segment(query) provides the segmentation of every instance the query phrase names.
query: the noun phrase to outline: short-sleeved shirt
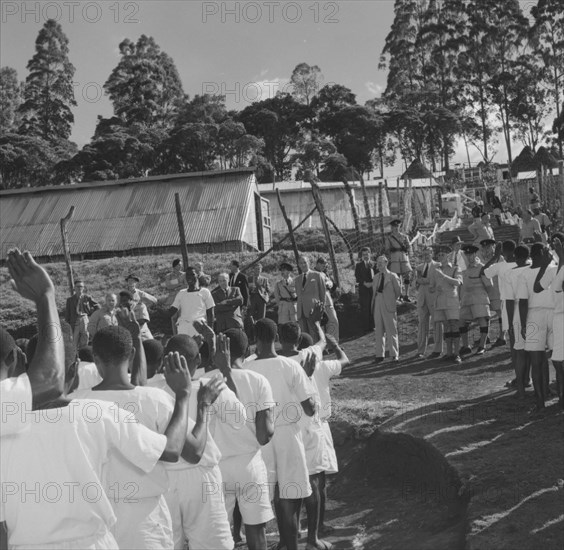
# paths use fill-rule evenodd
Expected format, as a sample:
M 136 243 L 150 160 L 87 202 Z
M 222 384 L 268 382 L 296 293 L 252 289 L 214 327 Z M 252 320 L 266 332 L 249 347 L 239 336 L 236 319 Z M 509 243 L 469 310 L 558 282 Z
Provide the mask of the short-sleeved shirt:
M 1 416 L 0 435 L 2 437 L 25 431 L 29 428 L 24 412 L 32 410 L 32 388 L 27 374 L 23 374 L 17 377 L 12 377 L 1 381 L 0 386 L 0 412 Z
M 245 426 L 241 429 L 229 429 L 225 422 L 215 422 L 213 437 L 221 452 L 223 459 L 230 457 L 255 453 L 261 448 L 256 438 L 256 429 L 255 418 L 257 412 L 273 408 L 275 404 L 271 386 L 268 381 L 263 375 L 251 370 L 241 369 L 233 369 L 231 375 L 237 390 L 237 397 L 245 411 Z M 220 414 L 227 419 L 235 415 L 234 407 L 230 406 L 228 411 L 219 410 Z M 206 373 L 206 376 L 212 376 L 220 371 L 216 370 Z
M 321 420 L 328 420 L 332 413 L 332 408 L 330 390 L 330 379 L 341 374 L 342 367 L 340 360 L 329 360 L 325 361 L 321 361 L 317 364 L 312 378 L 315 380 L 319 394 L 320 404 L 320 410 L 319 414 Z
M 484 282 L 484 278 L 479 275 L 483 264 L 477 261 L 473 266 L 469 265 L 463 273 L 463 279 L 461 301 L 460 306 L 481 305 L 490 305 L 490 300 L 487 285 L 491 285 L 491 281 Z
M 515 262 L 508 262 L 501 260 L 489 266 L 484 272 L 487 277 L 491 279 L 498 276 L 498 283 L 500 299 L 505 300 L 510 299 L 511 292 L 508 286 L 507 273 L 517 265 Z
M 523 221 L 521 228 L 521 239 L 529 239 L 534 238 L 534 232 L 541 233 L 541 228 L 539 222 L 535 218 L 531 218 L 531 220 L 527 222 Z
M 530 267 L 524 270 L 519 279 L 516 299 L 528 299 L 528 309 L 543 308 L 553 309 L 554 305 L 551 290 L 544 290 L 539 293 L 534 292 L 534 284 L 540 268 L 534 268 Z M 552 271 L 550 265 L 546 272 Z
M 310 380 L 299 363 L 292 359 L 281 356 L 265 359 L 257 359 L 253 361 L 244 363 L 244 368 L 252 370 L 266 377 L 270 384 L 276 404 L 274 411 L 275 426 L 288 425 L 297 423 L 303 414 L 301 403 L 314 395 L 315 391 Z
M 110 326 L 117 326 L 118 324 L 117 318 L 114 311 L 109 312 L 105 309 L 98 309 L 90 316 L 88 326 L 88 330 L 90 337 L 93 337 L 97 332 L 103 328 Z
M 438 266 L 433 274 L 433 278 L 432 283 L 435 289 L 435 308 L 438 310 L 445 310 L 458 308 L 460 304 L 459 293 L 459 286 L 451 283 L 443 278 L 440 274 L 443 274 L 451 278 L 457 279 L 462 283 L 463 278 L 458 269 L 458 268 L 449 264 L 446 267 Z
M 545 272 L 539 283 L 543 288 L 548 289 L 553 293 L 554 309 L 554 314 L 564 314 L 564 293 L 563 289 L 564 277 L 564 266 L 555 272 Z M 560 335 L 556 335 L 557 338 Z
M 179 320 L 187 322 L 192 322 L 196 320 L 206 320 L 206 311 L 215 306 L 213 298 L 208 288 L 201 288 L 197 291 L 189 292 L 185 289 L 178 292 L 172 305 L 175 308 L 179 310 Z
M 129 413 L 129 422 L 137 422 L 158 433 L 164 434 L 174 410 L 174 405 L 167 394 L 161 390 L 145 386 L 138 386 L 129 390 L 104 390 L 100 391 L 88 390 L 74 392 L 73 397 L 84 400 L 97 400 L 109 402 Z M 132 468 L 130 463 L 120 457 L 115 462 L 108 472 L 108 486 L 127 480 L 138 487 L 137 498 L 147 498 L 163 494 L 168 488 L 168 480 L 163 463 L 159 463 L 148 475 Z
M 117 456 L 128 462 L 131 468 L 147 473 L 152 471 L 166 447 L 167 437 L 147 428 L 140 423 L 131 422 L 129 413 L 108 402 L 74 399 L 65 407 L 35 411 L 28 415 L 30 429 L 25 433 L 2 439 L 0 468 L 1 467 L 3 515 L 9 534 L 9 545 L 39 546 L 98 535 L 113 526 L 116 520 L 110 500 L 122 495 L 133 499 L 137 497 L 135 486 L 127 485 L 128 479 L 121 480 L 105 492 L 107 470 Z

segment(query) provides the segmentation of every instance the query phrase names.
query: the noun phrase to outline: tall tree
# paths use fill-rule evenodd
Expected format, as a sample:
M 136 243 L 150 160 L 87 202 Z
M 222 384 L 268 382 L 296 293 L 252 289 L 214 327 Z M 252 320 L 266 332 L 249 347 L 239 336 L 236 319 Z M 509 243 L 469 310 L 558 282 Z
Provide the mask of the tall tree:
M 562 0 L 538 0 L 537 6 L 532 7 L 531 13 L 534 19 L 532 31 L 532 40 L 536 53 L 542 61 L 547 70 L 546 80 L 551 88 L 553 99 L 553 104 L 556 111 L 556 119 L 560 120 L 562 113 L 561 109 L 564 69 L 564 5 Z M 563 137 L 557 134 L 556 136 L 560 157 L 564 157 L 563 150 Z
M 60 25 L 56 21 L 49 19 L 40 31 L 35 43 L 36 52 L 27 65 L 29 72 L 25 82 L 24 101 L 18 109 L 22 119 L 19 132 L 26 135 L 40 137 L 48 142 L 54 143 L 60 140 L 67 140 L 70 136 L 74 118 L 71 108 L 76 105 L 72 81 L 75 70 L 68 57 L 69 50 L 68 46 L 69 42 Z
M 121 59 L 103 86 L 114 106 L 114 114 L 122 119 L 126 124 L 139 123 L 167 127 L 172 126 L 180 102 L 184 97 L 182 85 L 178 72 L 172 58 L 162 51 L 153 38 L 142 35 L 135 43 L 127 38 L 119 44 Z
M 299 63 L 294 69 L 290 79 L 292 86 L 292 96 L 299 102 L 309 106 L 313 98 L 320 90 L 324 79 L 320 68 L 316 65 L 311 66 L 306 63 Z
M 18 116 L 17 111 L 23 100 L 23 85 L 18 81 L 17 72 L 15 69 L 8 66 L 0 68 L 0 134 L 4 134 L 11 131 L 18 126 Z

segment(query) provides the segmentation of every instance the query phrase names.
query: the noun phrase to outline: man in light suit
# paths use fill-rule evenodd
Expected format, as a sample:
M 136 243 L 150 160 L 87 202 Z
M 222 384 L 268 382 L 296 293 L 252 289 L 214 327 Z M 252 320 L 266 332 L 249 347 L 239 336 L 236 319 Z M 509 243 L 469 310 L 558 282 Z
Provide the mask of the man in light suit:
M 387 344 L 391 360 L 394 361 L 399 361 L 399 346 L 397 324 L 397 301 L 401 294 L 401 289 L 399 277 L 388 269 L 388 260 L 386 256 L 379 256 L 376 261 L 378 272 L 374 277 L 372 284 L 373 295 L 372 306 L 375 327 L 376 347 L 376 363 L 383 361 L 385 345 Z M 365 283 L 366 286 L 371 283 Z
M 326 292 L 325 281 L 321 273 L 310 269 L 309 259 L 306 256 L 300 255 L 298 262 L 299 267 L 302 272 L 294 281 L 297 298 L 297 317 L 302 331 L 309 333 L 314 339 L 318 336 L 315 324 L 311 317 L 311 313 L 316 302 L 318 301 L 323 305 L 325 304 Z
M 331 293 L 334 285 L 333 282 L 327 273 L 327 262 L 323 257 L 319 257 L 316 262 L 315 270 L 323 275 L 325 282 L 326 291 L 325 300 L 325 312 L 327 316 L 327 323 L 325 331 L 326 333 L 332 335 L 337 342 L 339 341 L 339 323 Z
M 430 322 L 434 323 L 434 346 L 430 358 L 439 358 L 442 352 L 442 324 L 434 322 L 434 310 L 435 299 L 434 288 L 431 284 L 436 268 L 440 263 L 432 260 L 433 254 L 432 248 L 427 248 L 423 251 L 424 257 L 424 262 L 416 268 L 417 309 L 418 313 L 418 358 L 424 358 L 427 346 L 430 326 Z
M 243 322 L 240 308 L 243 304 L 243 299 L 239 288 L 235 287 L 229 287 L 229 275 L 226 273 L 221 273 L 218 277 L 218 286 L 211 293 L 215 303 L 215 333 L 223 332 L 231 328 L 239 329 L 243 329 Z

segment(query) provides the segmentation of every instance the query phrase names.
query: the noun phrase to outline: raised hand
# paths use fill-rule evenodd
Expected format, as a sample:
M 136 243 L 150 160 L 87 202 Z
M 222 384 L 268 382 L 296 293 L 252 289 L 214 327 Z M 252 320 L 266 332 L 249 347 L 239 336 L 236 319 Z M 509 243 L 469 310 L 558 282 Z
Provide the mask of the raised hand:
M 40 266 L 35 261 L 29 252 L 21 253 L 20 249 L 15 249 L 8 252 L 7 264 L 12 280 L 12 287 L 16 291 L 23 297 L 37 303 L 40 299 L 47 295 L 54 296 L 55 291 L 54 286 L 47 272 Z
M 186 392 L 190 395 L 192 388 L 192 382 L 185 358 L 177 352 L 171 353 L 170 353 L 164 357 L 164 371 L 165 379 L 169 387 L 177 394 Z
M 205 340 L 209 340 L 210 338 L 214 338 L 215 334 L 213 330 L 205 321 L 201 320 L 196 320 L 192 322 L 194 328 Z
M 201 386 L 198 392 L 197 396 L 198 404 L 206 405 L 210 405 L 214 403 L 221 392 L 227 387 L 221 375 L 217 375 L 211 378 L 207 384 Z
M 314 323 L 316 322 L 320 322 L 322 318 L 324 310 L 324 305 L 321 301 L 317 300 L 314 300 L 313 307 L 310 313 L 310 318 Z
M 216 353 L 214 359 L 214 365 L 221 371 L 224 376 L 230 376 L 231 372 L 230 342 L 229 338 L 222 333 L 217 336 L 217 340 Z
M 333 335 L 327 333 L 325 336 L 326 338 L 327 343 L 327 347 L 329 351 L 333 351 L 338 347 L 338 343 L 336 339 Z
M 305 371 L 307 376 L 310 377 L 313 375 L 317 362 L 317 358 L 315 354 L 316 353 L 310 352 L 306 358 L 304 362 L 303 367 Z
M 140 326 L 137 320 L 134 312 L 127 309 L 119 307 L 115 311 L 116 318 L 118 322 L 118 325 L 128 330 L 134 340 L 140 337 Z

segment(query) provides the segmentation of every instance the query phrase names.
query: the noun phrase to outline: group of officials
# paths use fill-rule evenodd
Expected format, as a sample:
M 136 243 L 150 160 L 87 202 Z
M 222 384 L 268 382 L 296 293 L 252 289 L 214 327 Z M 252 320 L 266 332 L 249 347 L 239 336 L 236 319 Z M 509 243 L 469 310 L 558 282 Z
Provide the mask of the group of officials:
M 120 308 L 96 307 L 80 282 L 65 311 L 75 326 L 59 320 L 55 302 L 55 289 L 49 277 L 29 253 L 9 252 L 7 262 L 15 290 L 36 304 L 40 331 L 23 352 L 4 328 L 0 327 L 2 501 L 0 509 L 2 547 L 44 549 L 188 549 L 232 550 L 245 527 L 246 543 L 251 550 L 267 550 L 266 523 L 276 516 L 280 539 L 276 549 L 298 550 L 300 510 L 307 512 L 307 549 L 320 550 L 332 547 L 319 536 L 331 528 L 325 524 L 325 474 L 337 472 L 337 462 L 328 421 L 331 415 L 330 381 L 349 361 L 335 338 L 323 332 L 320 322 L 324 308 L 326 283 L 320 272 L 310 270 L 307 258 L 300 258 L 303 276 L 293 280 L 298 289 L 276 297 L 309 296 L 309 285 L 317 288 L 302 322 L 315 336 L 301 332 L 297 311 L 289 311 L 290 320 L 277 325 L 270 319 L 260 318 L 254 323 L 255 353 L 249 356 L 248 339 L 241 327 L 226 328 L 208 311 L 230 299 L 228 288 L 239 288 L 241 276 L 237 269 L 220 279 L 213 307 L 202 306 L 196 319 L 185 308 L 200 308 L 198 299 L 191 299 L 202 291 L 196 269 L 188 267 L 183 275 L 187 285 L 174 296 L 169 314 L 177 316 L 177 333 L 165 342 L 146 337 L 136 307 L 150 296 L 137 288 L 136 276 L 128 277 L 129 289 L 120 293 Z M 87 331 L 96 313 L 110 311 L 118 322 L 96 327 L 91 342 L 92 362 L 80 361 L 76 351 L 85 326 Z M 83 317 L 82 303 L 93 309 L 87 323 Z M 326 346 L 337 356 L 335 360 L 323 360 Z M 261 284 L 259 270 L 248 285 Z M 178 268 L 170 280 L 182 275 Z M 212 322 L 223 330 L 214 332 Z

